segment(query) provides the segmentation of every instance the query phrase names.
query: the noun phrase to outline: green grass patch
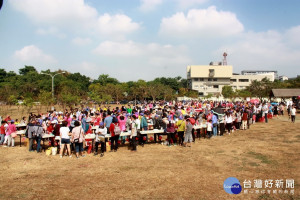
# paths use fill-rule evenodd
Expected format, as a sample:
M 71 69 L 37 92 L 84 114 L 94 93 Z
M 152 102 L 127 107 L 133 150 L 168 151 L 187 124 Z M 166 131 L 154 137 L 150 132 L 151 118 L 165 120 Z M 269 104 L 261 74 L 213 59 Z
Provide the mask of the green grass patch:
M 240 172 L 242 171 L 245 171 L 245 168 L 243 167 L 239 167 L 235 169 Z
M 271 200 L 275 199 L 273 198 L 268 194 L 263 194 L 259 196 L 258 199 L 259 200 Z
M 291 200 L 300 200 L 300 196 L 296 196 L 291 194 L 281 194 L 279 195 L 280 199 Z
M 298 138 L 296 139 L 300 140 L 300 135 L 296 135 L 295 138 Z
M 284 140 L 283 143 L 287 143 L 290 144 L 294 142 L 295 141 Z
M 220 154 L 226 152 L 223 150 L 219 150 L 215 152 L 218 154 Z
M 258 167 L 256 166 L 260 166 L 258 163 L 252 162 L 247 163 L 251 166 Z
M 255 158 L 256 159 L 260 160 L 262 163 L 269 164 L 274 164 L 274 161 L 273 161 L 268 158 L 269 157 L 260 153 L 256 153 L 256 152 L 251 151 L 247 153 L 249 154 L 247 155 L 249 155 Z

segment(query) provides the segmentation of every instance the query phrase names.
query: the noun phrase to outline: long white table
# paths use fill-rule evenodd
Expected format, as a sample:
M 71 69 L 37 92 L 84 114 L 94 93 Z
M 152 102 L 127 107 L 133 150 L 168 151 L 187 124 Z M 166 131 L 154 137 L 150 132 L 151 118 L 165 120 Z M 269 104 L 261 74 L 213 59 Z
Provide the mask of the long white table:
M 164 134 L 164 129 L 152 129 L 154 130 L 140 131 L 140 134 L 148 135 L 151 134 Z M 94 133 L 90 134 L 86 134 L 85 136 L 85 139 L 92 140 L 92 146 L 96 138 L 96 134 Z M 121 132 L 120 136 L 129 136 L 131 135 L 131 131 L 124 131 L 126 132 Z M 206 124 L 202 125 L 196 125 L 192 128 L 197 129 L 206 128 Z M 107 134 L 105 135 L 100 135 L 97 137 L 107 138 L 108 140 L 111 136 L 111 134 Z M 95 130 L 99 128 L 99 126 L 93 126 L 92 129 Z M 60 140 L 60 136 L 56 136 L 55 139 L 56 140 Z
M 16 128 L 26 128 L 27 125 L 25 124 L 18 124 L 17 123 Z
M 17 131 L 17 135 L 20 137 L 20 146 L 21 148 L 21 143 L 22 135 L 24 135 L 26 130 L 21 130 Z

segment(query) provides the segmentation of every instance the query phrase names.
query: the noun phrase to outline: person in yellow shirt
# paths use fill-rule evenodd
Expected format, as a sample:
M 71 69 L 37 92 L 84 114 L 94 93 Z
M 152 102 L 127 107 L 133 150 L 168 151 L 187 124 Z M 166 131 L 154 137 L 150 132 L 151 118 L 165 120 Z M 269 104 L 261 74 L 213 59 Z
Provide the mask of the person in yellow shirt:
M 182 108 L 181 112 L 183 116 L 187 115 L 186 111 L 183 109 Z
M 179 116 L 179 120 L 176 123 L 177 131 L 179 138 L 179 142 L 178 144 L 182 146 L 183 144 L 184 138 L 184 134 L 186 123 L 182 116 Z

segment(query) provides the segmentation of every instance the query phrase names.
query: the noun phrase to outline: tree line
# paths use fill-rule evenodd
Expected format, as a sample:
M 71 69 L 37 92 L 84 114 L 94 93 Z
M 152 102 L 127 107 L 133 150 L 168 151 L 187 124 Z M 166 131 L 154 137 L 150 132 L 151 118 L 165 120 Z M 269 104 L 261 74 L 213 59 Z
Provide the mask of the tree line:
M 187 80 L 179 76 L 174 78 L 159 77 L 151 81 L 140 80 L 136 81 L 121 82 L 116 79 L 106 74 L 99 75 L 98 79 L 92 80 L 88 77 L 79 73 L 72 73 L 68 72 L 55 76 L 54 83 L 54 98 L 52 98 L 51 90 L 52 86 L 51 77 L 41 73 L 54 74 L 63 72 L 62 69 L 52 73 L 49 69 L 40 73 L 36 70 L 34 66 L 26 66 L 20 69 L 18 74 L 12 71 L 7 72 L 5 69 L 0 69 L 0 102 L 10 105 L 18 105 L 18 101 L 30 108 L 36 101 L 43 105 L 48 106 L 55 104 L 60 104 L 64 106 L 70 106 L 76 104 L 84 104 L 88 102 L 99 104 L 124 101 L 165 100 L 172 100 L 179 96 L 186 96 L 198 99 L 199 95 L 197 91 L 189 90 Z M 243 90 L 238 90 L 234 91 L 231 86 L 224 86 L 221 93 L 224 98 L 229 98 L 233 99 L 237 97 L 257 97 L 261 99 L 269 96 L 272 88 L 300 88 L 300 76 L 295 79 L 282 82 L 277 80 L 272 82 L 265 78 L 261 81 L 252 81 L 250 86 Z M 205 98 L 210 98 L 214 94 L 210 94 Z
M 234 91 L 231 86 L 224 86 L 222 89 L 222 94 L 224 98 L 228 98 L 233 99 L 237 97 L 245 98 L 248 97 L 256 97 L 262 100 L 263 98 L 267 98 L 271 99 L 271 93 L 272 89 L 291 88 L 300 88 L 300 76 L 297 77 L 297 78 L 289 80 L 283 81 L 276 80 L 273 82 L 266 78 L 264 78 L 260 81 L 255 80 L 251 82 L 251 84 L 245 89 L 240 90 L 236 90 Z
M 116 79 L 106 74 L 99 75 L 98 79 L 92 80 L 88 77 L 79 73 L 75 73 L 65 72 L 54 77 L 54 98 L 52 98 L 52 84 L 50 76 L 42 73 L 52 74 L 52 75 L 63 72 L 61 69 L 55 72 L 48 70 L 39 73 L 34 66 L 26 66 L 23 68 L 19 69 L 19 74 L 12 71 L 7 72 L 5 69 L 0 69 L 0 102 L 11 105 L 15 105 L 21 102 L 25 105 L 30 105 L 37 102 L 47 106 L 58 103 L 67 106 L 89 102 L 91 101 L 98 104 L 108 103 L 113 101 L 118 102 L 126 100 L 130 101 L 134 100 L 138 101 L 151 100 L 171 100 L 179 96 L 198 97 L 198 93 L 187 89 L 187 80 L 179 76 L 174 78 L 165 78 L 167 77 L 156 78 L 151 81 L 140 80 L 136 81 L 121 82 Z

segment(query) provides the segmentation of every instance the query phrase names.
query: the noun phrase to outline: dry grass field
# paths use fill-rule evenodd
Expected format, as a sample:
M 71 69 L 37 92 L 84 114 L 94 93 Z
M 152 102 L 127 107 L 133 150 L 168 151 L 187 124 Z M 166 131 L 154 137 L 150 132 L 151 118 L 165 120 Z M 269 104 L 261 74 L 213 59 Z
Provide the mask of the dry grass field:
M 83 158 L 77 159 L 73 157 L 46 156 L 44 152 L 39 154 L 28 152 L 27 148 L 17 146 L 13 148 L 6 148 L 0 147 L 0 169 L 1 173 L 0 192 L 0 199 L 198 199 L 300 199 L 300 122 L 298 113 L 296 124 L 289 122 L 286 116 L 270 120 L 268 124 L 262 123 L 257 123 L 248 130 L 242 131 L 237 131 L 230 135 L 208 139 L 197 139 L 191 148 L 176 146 L 169 147 L 158 144 L 148 144 L 143 147 L 138 146 L 138 152 L 130 152 L 126 146 L 120 147 L 119 152 L 105 153 L 105 157 L 94 156 L 90 154 Z M 223 188 L 224 180 L 229 177 L 235 177 L 240 180 L 242 187 L 244 180 L 267 179 L 295 179 L 295 195 L 285 194 L 244 194 L 243 190 L 239 195 L 227 194 Z

